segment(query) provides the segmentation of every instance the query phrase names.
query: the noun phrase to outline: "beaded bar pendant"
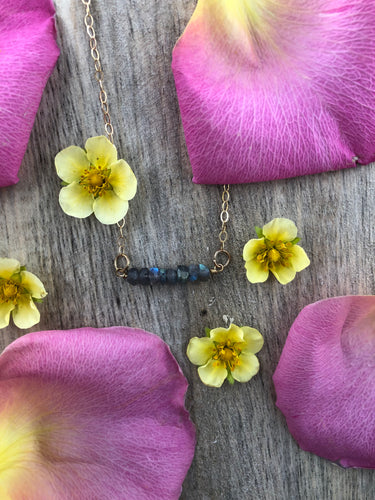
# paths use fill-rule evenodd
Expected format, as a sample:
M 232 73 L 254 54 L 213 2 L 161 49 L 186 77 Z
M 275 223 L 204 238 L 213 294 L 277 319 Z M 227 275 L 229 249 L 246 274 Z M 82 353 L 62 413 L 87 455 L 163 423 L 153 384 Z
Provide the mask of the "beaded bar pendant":
M 188 266 L 181 265 L 177 266 L 177 269 L 167 269 L 155 267 L 149 268 L 140 268 L 142 269 L 133 268 L 129 269 L 127 276 L 126 281 L 132 285 L 175 284 L 180 283 L 184 284 L 191 282 L 207 281 L 210 276 L 210 269 L 206 266 L 202 264 L 192 264 Z

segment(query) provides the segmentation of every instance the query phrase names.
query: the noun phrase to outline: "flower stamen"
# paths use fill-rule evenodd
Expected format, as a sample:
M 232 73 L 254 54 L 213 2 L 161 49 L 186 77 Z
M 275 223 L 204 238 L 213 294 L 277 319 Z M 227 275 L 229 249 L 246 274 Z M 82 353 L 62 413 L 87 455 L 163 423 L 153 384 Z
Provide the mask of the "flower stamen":
M 239 363 L 238 358 L 241 353 L 241 349 L 237 343 L 232 343 L 229 339 L 225 342 L 216 344 L 215 349 L 215 353 L 213 359 L 218 360 L 216 366 L 220 366 L 220 364 L 224 364 L 227 369 L 231 371 L 235 369 L 235 368 Z
M 291 245 L 289 242 L 277 241 L 273 241 L 265 239 L 265 245 L 261 248 L 256 257 L 257 262 L 263 264 L 264 270 L 273 269 L 276 264 L 286 267 L 290 266 L 289 260 L 292 255 L 289 250 Z
M 111 189 L 108 179 L 110 174 L 110 169 L 104 169 L 100 166 L 96 167 L 91 165 L 88 170 L 86 168 L 80 178 L 79 184 L 91 194 L 96 198 L 103 196 L 104 192 Z
M 3 303 L 12 302 L 16 305 L 18 299 L 22 292 L 22 289 L 19 284 L 16 283 L 12 280 L 7 280 L 0 284 L 0 303 L 2 304 Z

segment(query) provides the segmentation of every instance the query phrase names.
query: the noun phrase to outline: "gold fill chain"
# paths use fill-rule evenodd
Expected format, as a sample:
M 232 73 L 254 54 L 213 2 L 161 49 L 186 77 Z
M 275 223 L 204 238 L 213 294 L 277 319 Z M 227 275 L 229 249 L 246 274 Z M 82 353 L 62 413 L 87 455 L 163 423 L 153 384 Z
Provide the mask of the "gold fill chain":
M 104 75 L 100 58 L 94 25 L 94 20 L 90 11 L 91 0 L 81 0 L 86 8 L 86 13 L 84 19 L 86 30 L 89 37 L 89 41 L 91 56 L 94 61 L 95 73 L 95 78 L 99 86 L 99 97 L 104 123 L 105 133 L 112 144 L 114 131 L 109 111 L 107 93 L 104 88 Z M 220 218 L 222 225 L 219 235 L 220 247 L 215 253 L 213 259 L 214 267 L 210 270 L 213 275 L 221 272 L 229 265 L 231 258 L 230 253 L 224 248 L 228 238 L 227 225 L 229 218 L 229 207 L 230 195 L 229 190 L 230 186 L 226 183 L 223 187 L 222 198 L 222 204 Z M 122 219 L 117 225 L 119 229 L 119 234 L 117 242 L 118 246 L 118 254 L 114 260 L 114 264 L 116 275 L 123 278 L 127 277 L 128 270 L 130 266 L 130 260 L 125 251 L 125 237 L 124 233 L 125 219 Z
M 229 220 L 229 207 L 230 195 L 229 190 L 230 186 L 226 183 L 223 187 L 222 198 L 222 206 L 221 211 L 220 218 L 222 225 L 220 233 L 219 232 L 220 249 L 215 252 L 213 260 L 214 264 L 214 268 L 210 270 L 213 274 L 222 272 L 229 264 L 231 259 L 231 255 L 225 248 L 225 244 L 228 238 L 227 228 L 227 224 Z

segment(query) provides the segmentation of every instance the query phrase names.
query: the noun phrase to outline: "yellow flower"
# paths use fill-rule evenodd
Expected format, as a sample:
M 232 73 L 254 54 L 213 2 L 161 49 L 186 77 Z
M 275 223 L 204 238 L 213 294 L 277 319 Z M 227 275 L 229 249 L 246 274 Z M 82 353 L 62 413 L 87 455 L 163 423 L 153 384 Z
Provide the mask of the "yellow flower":
M 201 338 L 195 337 L 190 340 L 187 350 L 187 355 L 190 361 L 196 365 L 200 365 L 198 372 L 200 378 L 204 384 L 213 387 L 221 387 L 226 377 L 231 384 L 236 380 L 240 382 L 246 382 L 259 372 L 259 362 L 255 354 L 260 351 L 263 345 L 263 337 L 256 329 L 248 327 L 241 327 L 231 324 L 228 329 L 222 328 L 217 328 L 210 331 L 209 337 Z
M 245 267 L 247 271 L 247 279 L 252 283 L 265 282 L 269 275 L 270 270 L 279 282 L 284 285 L 293 280 L 297 272 L 301 271 L 309 265 L 310 261 L 305 252 L 301 247 L 296 244 L 300 240 L 297 236 L 297 228 L 293 221 L 285 218 L 277 218 L 260 228 L 255 228 L 260 239 L 252 239 L 247 242 L 243 250 L 243 258 L 245 261 Z
M 25 270 L 25 267 L 21 267 L 17 260 L 8 258 L 0 258 L 0 329 L 8 326 L 11 312 L 15 326 L 24 329 L 29 328 L 39 322 L 40 318 L 40 314 L 33 301 L 39 301 L 48 294 L 47 293 L 41 281 L 33 274 Z
M 55 158 L 55 163 L 58 175 L 67 185 L 61 189 L 59 197 L 60 206 L 66 214 L 79 218 L 86 218 L 94 212 L 97 219 L 104 224 L 113 224 L 121 220 L 126 214 L 128 210 L 128 201 L 135 196 L 137 188 L 137 180 L 129 165 L 122 159 L 117 160 L 117 149 L 105 136 L 91 137 L 86 142 L 84 150 L 77 146 L 71 146 L 58 153 Z

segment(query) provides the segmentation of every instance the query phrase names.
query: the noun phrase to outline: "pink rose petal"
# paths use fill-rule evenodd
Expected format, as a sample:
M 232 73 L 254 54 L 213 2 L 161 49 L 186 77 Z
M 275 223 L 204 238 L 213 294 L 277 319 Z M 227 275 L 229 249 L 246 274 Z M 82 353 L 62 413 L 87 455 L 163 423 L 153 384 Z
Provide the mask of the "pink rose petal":
M 184 407 L 184 398 L 187 382 L 165 343 L 155 335 L 139 330 L 121 327 L 103 329 L 84 328 L 75 330 L 32 333 L 18 339 L 6 349 L 0 358 L 0 454 L 3 440 L 11 439 L 12 434 L 26 436 L 23 441 L 14 439 L 15 444 L 32 438 L 24 457 L 19 458 L 9 472 L 4 472 L 4 453 L 0 477 L 0 495 L 5 482 L 6 491 L 13 500 L 39 500 L 43 497 L 58 500 L 178 499 L 182 483 L 193 457 L 195 439 L 193 426 Z
M 353 157 L 358 157 L 361 164 L 368 164 L 375 159 L 375 2 L 366 0 L 293 0 L 286 2 L 267 0 L 248 1 L 212 0 L 199 0 L 195 11 L 185 31 L 174 49 L 172 66 L 174 74 L 187 146 L 194 174 L 193 181 L 199 183 L 242 183 L 276 179 L 346 168 L 354 166 Z
M 51 0 L 0 0 L 0 95 L 1 99 L 0 114 L 0 187 L 10 185 L 18 182 L 17 174 L 24 154 L 44 87 L 59 55 L 59 50 L 55 42 L 56 32 L 53 18 L 55 11 Z
M 310 305 L 303 309 L 292 326 L 274 376 L 277 398 L 276 404 L 285 415 L 290 432 L 302 448 L 346 467 L 356 467 L 375 468 L 375 296 L 348 296 L 324 300 Z

